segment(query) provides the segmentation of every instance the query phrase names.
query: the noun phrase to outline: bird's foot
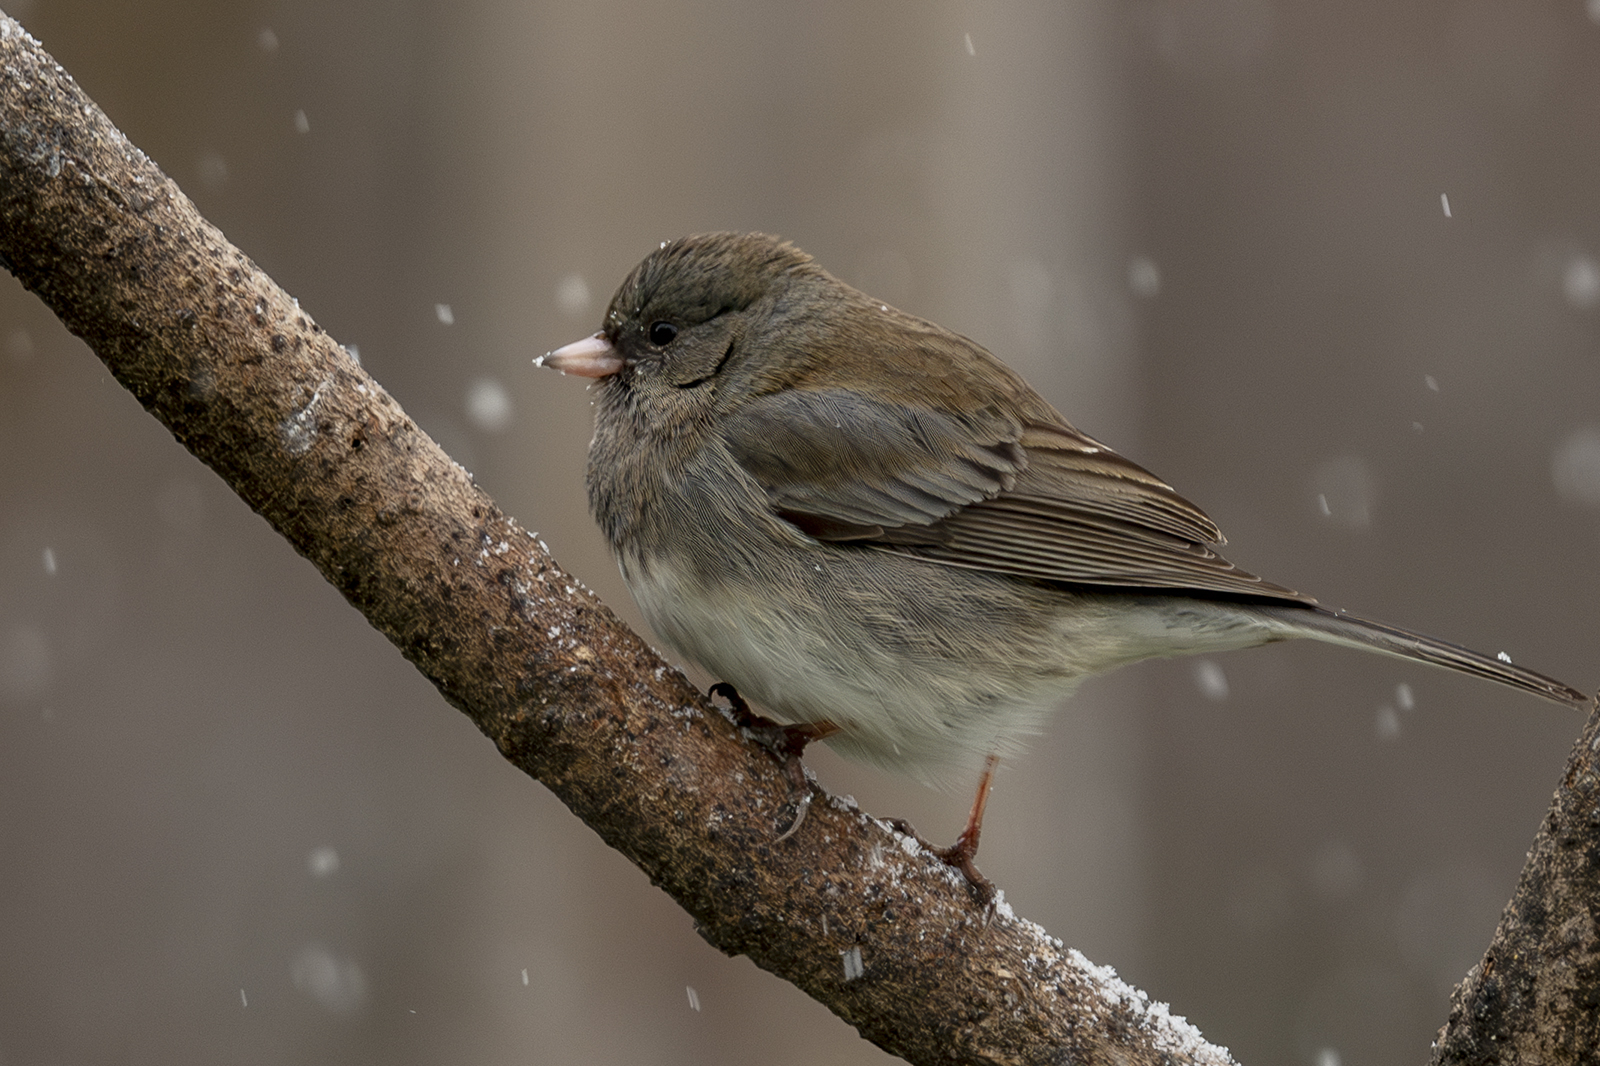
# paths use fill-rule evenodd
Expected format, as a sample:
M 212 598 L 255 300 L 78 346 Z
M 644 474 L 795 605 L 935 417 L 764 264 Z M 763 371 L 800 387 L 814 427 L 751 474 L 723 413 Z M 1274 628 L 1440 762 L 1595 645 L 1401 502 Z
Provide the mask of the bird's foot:
M 933 849 L 936 856 L 962 873 L 967 882 L 968 890 L 978 904 L 986 909 L 991 915 L 996 897 L 996 890 L 993 882 L 983 875 L 974 862 L 977 850 L 977 833 L 970 836 L 964 831 L 951 846 Z
M 977 850 L 975 841 L 963 832 L 954 844 L 944 847 L 933 845 L 922 838 L 908 820 L 899 818 L 886 819 L 887 824 L 897 832 L 916 840 L 929 852 L 943 862 L 959 871 L 966 880 L 969 893 L 980 906 L 991 909 L 996 896 L 994 883 L 980 872 L 973 861 Z
M 939 859 L 962 873 L 966 880 L 969 892 L 977 903 L 986 910 L 986 923 L 993 916 L 996 893 L 995 885 L 977 869 L 974 861 L 977 853 L 983 818 L 997 760 L 996 756 L 989 756 L 966 825 L 954 844 L 947 847 L 928 846 L 929 850 Z M 921 840 L 910 823 L 903 819 L 893 819 L 888 822 L 896 830 L 915 839 Z
M 840 727 L 827 720 L 785 725 L 754 712 L 732 684 L 719 681 L 710 688 L 707 695 L 727 701 L 734 722 L 772 755 L 784 768 L 789 784 L 790 804 L 796 812 L 776 840 L 785 840 L 797 831 L 805 819 L 813 794 L 807 782 L 801 757 L 806 746 L 812 742 L 824 739 L 838 732 Z

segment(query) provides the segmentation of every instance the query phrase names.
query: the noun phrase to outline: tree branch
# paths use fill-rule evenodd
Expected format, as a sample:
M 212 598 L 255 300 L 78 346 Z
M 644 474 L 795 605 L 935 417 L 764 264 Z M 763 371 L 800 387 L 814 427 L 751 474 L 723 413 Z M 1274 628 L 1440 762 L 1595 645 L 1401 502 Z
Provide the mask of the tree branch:
M 1512 900 L 1508 903 L 1487 953 L 1454 991 L 1449 1019 L 1437 1037 L 1431 1062 L 1436 1066 L 1530 1063 L 1592 1063 L 1600 1061 L 1600 711 L 1592 713 L 1570 756 L 1565 774 L 1533 844 Z
M 793 839 L 777 841 L 788 800 L 782 770 L 549 557 L 543 545 L 501 512 L 314 320 L 203 218 L 175 185 L 118 131 L 18 23 L 0 14 L 0 258 L 191 452 L 215 470 L 520 768 L 540 781 L 693 916 L 705 940 L 793 982 L 891 1053 L 919 1063 L 1230 1063 L 1189 1025 L 1001 906 L 990 921 L 955 874 L 916 843 L 846 803 L 823 796 Z

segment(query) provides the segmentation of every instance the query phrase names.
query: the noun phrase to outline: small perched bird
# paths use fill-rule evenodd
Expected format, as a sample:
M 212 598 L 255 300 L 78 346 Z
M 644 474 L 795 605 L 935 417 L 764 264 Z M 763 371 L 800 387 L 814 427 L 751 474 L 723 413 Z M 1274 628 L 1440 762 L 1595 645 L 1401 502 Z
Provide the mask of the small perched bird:
M 930 781 L 983 769 L 971 819 L 947 859 L 985 887 L 972 862 L 994 759 L 1016 752 L 1050 708 L 1087 676 L 1143 659 L 1236 649 L 1292 638 L 1310 638 L 1459 670 L 1573 706 L 1588 702 L 1584 693 L 1541 675 L 1431 637 L 1321 608 L 1314 599 L 1244 572 L 1215 552 L 1224 539 L 1208 516 L 1155 476 L 1072 426 L 1013 371 L 974 341 L 877 301 L 833 277 L 793 245 L 763 234 L 712 233 L 664 243 L 633 270 L 612 299 L 600 332 L 536 360 L 565 373 L 596 379 L 596 427 L 586 473 L 591 508 L 644 615 L 661 639 L 790 726 L 791 750 L 822 736 L 845 754 Z

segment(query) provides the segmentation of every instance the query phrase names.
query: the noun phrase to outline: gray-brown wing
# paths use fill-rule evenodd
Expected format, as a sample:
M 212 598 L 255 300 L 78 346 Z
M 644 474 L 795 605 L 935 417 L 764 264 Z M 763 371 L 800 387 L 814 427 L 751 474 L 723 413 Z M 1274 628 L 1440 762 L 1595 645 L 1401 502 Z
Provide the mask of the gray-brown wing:
M 1155 476 L 1067 425 L 1023 425 L 990 407 L 962 416 L 886 403 L 845 390 L 785 390 L 748 405 L 721 427 L 731 454 L 769 493 L 775 512 L 819 540 L 859 542 L 944 563 L 1051 581 L 1125 588 L 1173 588 L 1248 595 L 1310 603 L 1315 601 L 1238 569 L 1210 548 L 1223 540 L 1212 520 Z
M 884 403 L 852 390 L 787 390 L 760 398 L 725 418 L 718 430 L 735 458 L 767 491 L 777 512 L 812 534 L 831 539 L 871 540 L 893 527 L 926 527 L 964 506 L 1000 495 L 1027 463 L 1018 441 L 1022 429 L 990 411 L 964 420 L 929 409 Z

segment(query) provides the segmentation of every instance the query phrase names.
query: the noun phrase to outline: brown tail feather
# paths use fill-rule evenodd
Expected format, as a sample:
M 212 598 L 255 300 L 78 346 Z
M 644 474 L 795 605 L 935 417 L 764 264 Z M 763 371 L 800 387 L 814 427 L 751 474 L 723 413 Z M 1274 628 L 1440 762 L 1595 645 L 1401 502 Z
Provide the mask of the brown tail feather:
M 1591 702 L 1590 695 L 1546 676 L 1460 646 L 1390 625 L 1316 607 L 1266 605 L 1256 608 L 1286 623 L 1303 636 L 1348 646 L 1374 650 L 1397 657 L 1422 662 L 1485 678 L 1565 705 L 1583 707 Z

